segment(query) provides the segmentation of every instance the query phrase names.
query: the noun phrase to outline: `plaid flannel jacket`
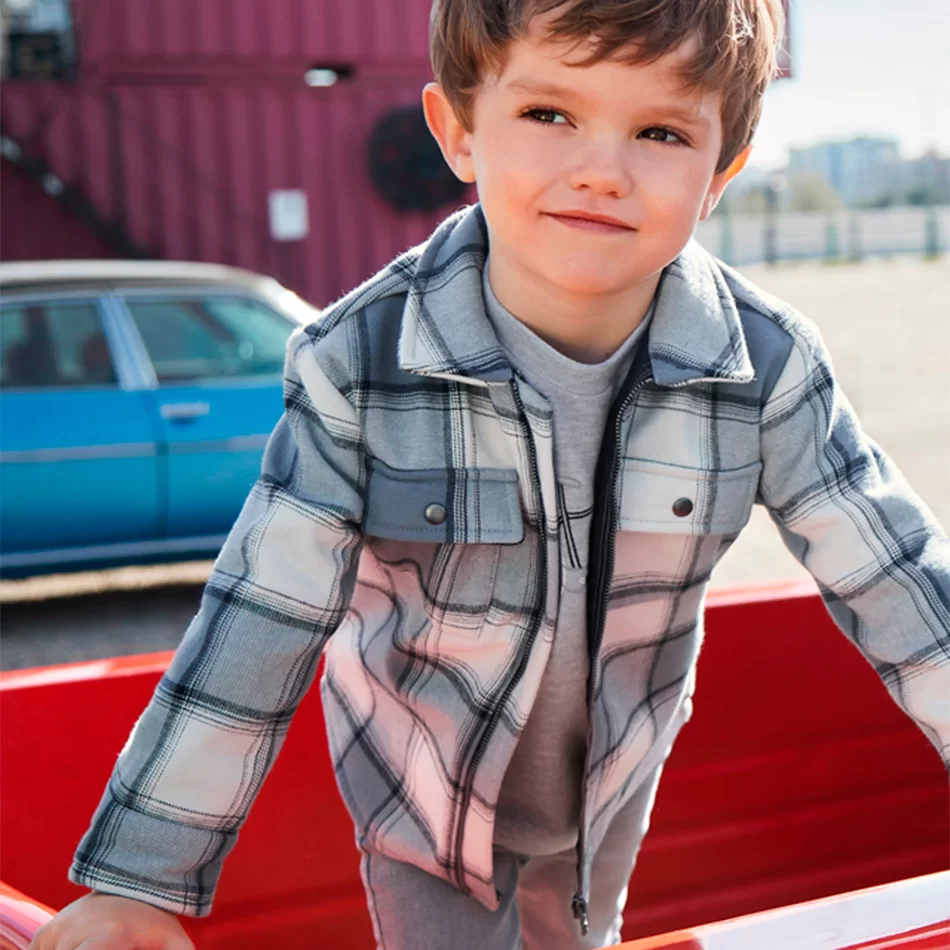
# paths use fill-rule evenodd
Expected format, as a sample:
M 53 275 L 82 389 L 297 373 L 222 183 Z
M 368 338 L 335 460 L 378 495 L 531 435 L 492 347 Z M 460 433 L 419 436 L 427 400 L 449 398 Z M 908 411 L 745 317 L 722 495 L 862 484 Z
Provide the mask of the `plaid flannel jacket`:
M 492 908 L 492 819 L 501 781 L 542 680 L 555 629 L 561 583 L 551 407 L 513 373 L 485 315 L 480 281 L 488 234 L 477 205 L 448 218 L 425 244 L 407 252 L 291 338 L 285 376 L 285 412 L 267 447 L 261 473 L 215 565 L 196 617 L 130 737 L 69 873 L 72 881 L 197 917 L 209 913 L 218 874 L 327 647 L 321 695 L 339 787 L 365 845 L 442 877 Z M 611 819 L 666 751 L 690 712 L 704 593 L 712 568 L 743 528 L 756 501 L 767 507 L 792 551 L 816 578 L 835 621 L 876 668 L 891 694 L 947 758 L 950 747 L 950 546 L 931 514 L 856 422 L 813 326 L 691 243 L 663 275 L 648 339 L 610 413 L 601 455 L 590 559 L 590 734 L 579 853 L 580 892 L 585 896 L 592 855 Z

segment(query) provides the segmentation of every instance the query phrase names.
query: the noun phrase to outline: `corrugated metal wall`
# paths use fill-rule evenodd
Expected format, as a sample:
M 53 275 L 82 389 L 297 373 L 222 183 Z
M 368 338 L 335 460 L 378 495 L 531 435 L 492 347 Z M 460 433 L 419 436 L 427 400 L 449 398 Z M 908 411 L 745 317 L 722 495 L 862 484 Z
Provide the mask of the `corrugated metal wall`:
M 388 61 L 425 63 L 427 55 L 427 25 L 430 0 L 134 0 L 74 0 L 75 15 L 83 31 L 82 41 L 87 63 L 141 69 L 150 60 L 152 66 L 191 58 L 200 70 L 206 69 L 217 60 L 220 68 L 255 60 L 264 63 L 301 61 L 317 58 L 381 65 Z
M 375 271 L 398 252 L 424 239 L 450 208 L 432 214 L 398 213 L 376 195 L 366 170 L 366 144 L 373 125 L 391 107 L 418 102 L 422 85 L 430 78 L 427 53 L 427 0 L 72 0 L 79 50 L 77 83 L 6 82 L 0 90 L 0 115 L 5 132 L 26 143 L 62 181 L 78 185 L 106 219 L 124 226 L 131 241 L 155 256 L 224 262 L 271 273 L 317 304 L 327 303 Z M 32 184 L 6 176 L 0 250 L 6 259 L 88 255 L 90 241 L 71 241 L 48 225 L 53 213 L 39 206 L 52 201 Z M 311 233 L 303 242 L 272 241 L 267 218 L 267 193 L 276 188 L 307 191 Z M 355 77 L 330 88 L 310 88 L 303 83 L 306 70 L 322 63 L 353 66 Z
M 38 185 L 20 176 L 7 162 L 0 164 L 0 202 L 2 209 L 0 216 L 0 260 L 71 257 L 106 258 L 114 256 L 112 249 L 63 208 L 47 197 Z
M 135 0 L 76 0 L 74 8 L 81 51 L 77 84 L 6 82 L 0 94 L 4 129 L 46 160 L 59 179 L 78 184 L 106 217 L 124 224 L 133 239 L 159 257 L 219 261 L 272 273 L 318 304 L 326 303 L 359 282 L 401 250 L 424 239 L 450 207 L 433 214 L 397 213 L 375 194 L 366 169 L 366 144 L 374 123 L 392 107 L 418 102 L 421 87 L 430 77 L 426 47 L 429 0 Z M 274 242 L 269 235 L 267 193 L 277 188 L 301 188 L 308 194 L 311 235 L 299 242 Z M 18 207 L 15 225 L 5 213 L 1 248 L 5 259 L 63 255 L 62 241 L 50 242 L 39 213 L 24 214 Z M 329 88 L 309 88 L 304 81 L 305 71 L 318 63 L 353 66 L 356 75 Z M 35 201 L 51 201 L 37 191 Z

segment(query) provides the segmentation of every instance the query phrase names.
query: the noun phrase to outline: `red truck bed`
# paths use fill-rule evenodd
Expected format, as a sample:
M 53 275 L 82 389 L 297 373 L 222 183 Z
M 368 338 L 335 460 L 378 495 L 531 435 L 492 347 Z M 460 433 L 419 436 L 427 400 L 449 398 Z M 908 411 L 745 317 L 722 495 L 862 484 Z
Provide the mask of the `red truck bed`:
M 628 940 L 945 870 L 950 864 L 950 793 L 945 770 L 933 748 L 890 699 L 871 669 L 832 624 L 811 585 L 796 585 L 710 596 L 694 713 L 666 766 L 649 835 L 633 878 L 624 934 Z M 3 881 L 55 909 L 85 892 L 65 881 L 66 868 L 132 724 L 151 694 L 170 653 L 3 674 L 0 678 L 0 714 L 3 723 L 0 825 Z M 187 924 L 199 950 L 310 946 L 316 933 L 327 946 L 372 948 L 350 822 L 336 792 L 326 747 L 318 691 L 313 689 L 302 705 L 283 750 L 225 867 L 212 916 Z

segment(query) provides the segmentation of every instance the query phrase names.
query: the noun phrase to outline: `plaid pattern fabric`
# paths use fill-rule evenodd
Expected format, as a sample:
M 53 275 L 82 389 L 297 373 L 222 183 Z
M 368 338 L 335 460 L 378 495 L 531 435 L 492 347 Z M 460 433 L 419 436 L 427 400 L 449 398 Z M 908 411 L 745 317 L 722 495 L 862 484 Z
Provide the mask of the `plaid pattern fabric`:
M 326 648 L 326 672 L 321 684 L 332 754 L 341 791 L 365 846 L 444 878 L 492 908 L 493 811 L 503 775 L 538 690 L 551 647 L 559 595 L 558 511 L 550 407 L 511 371 L 484 313 L 481 286 L 487 232 L 478 206 L 448 218 L 427 243 L 406 253 L 292 337 L 288 352 L 285 414 L 267 446 L 262 473 L 216 563 L 198 614 L 124 749 L 69 875 L 77 883 L 198 916 L 209 913 L 218 874 Z M 950 550 L 936 522 L 876 446 L 865 437 L 836 382 L 815 327 L 691 244 L 663 275 L 647 345 L 633 371 L 640 380 L 606 440 L 616 439 L 618 459 L 609 523 L 614 554 L 602 641 L 594 665 L 581 882 L 611 819 L 662 758 L 690 713 L 705 586 L 717 561 L 740 532 L 756 500 L 768 507 L 790 547 L 817 579 L 837 623 L 872 663 L 895 698 L 947 758 L 950 743 Z

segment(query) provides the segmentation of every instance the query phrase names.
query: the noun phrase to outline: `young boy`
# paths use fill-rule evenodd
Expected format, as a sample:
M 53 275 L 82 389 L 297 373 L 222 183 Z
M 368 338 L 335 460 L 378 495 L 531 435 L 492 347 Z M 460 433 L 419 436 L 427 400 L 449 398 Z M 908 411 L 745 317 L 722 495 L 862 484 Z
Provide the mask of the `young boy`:
M 198 614 L 124 750 L 70 875 L 93 890 L 45 927 L 35 946 L 67 950 L 90 938 L 97 949 L 190 946 L 174 915 L 207 915 L 221 867 L 327 646 L 322 696 L 340 791 L 353 818 L 376 941 L 384 950 L 599 947 L 617 942 L 626 886 L 649 816 L 662 764 L 690 713 L 705 583 L 759 501 L 770 510 L 791 549 L 817 578 L 835 620 L 875 666 L 892 694 L 946 757 L 950 746 L 950 552 L 934 519 L 860 427 L 839 389 L 815 327 L 689 242 L 696 222 L 709 214 L 746 154 L 772 68 L 780 25 L 776 0 L 438 0 L 431 19 L 435 83 L 423 92 L 428 123 L 455 174 L 478 187 L 480 205 L 451 216 L 429 239 L 344 298 L 289 342 L 285 414 L 268 445 L 263 471 L 215 566 Z

